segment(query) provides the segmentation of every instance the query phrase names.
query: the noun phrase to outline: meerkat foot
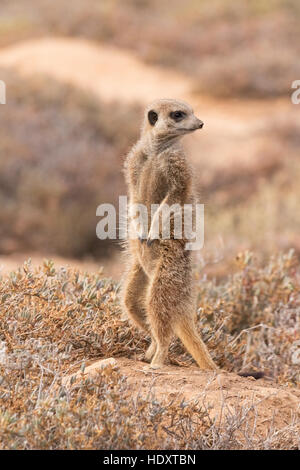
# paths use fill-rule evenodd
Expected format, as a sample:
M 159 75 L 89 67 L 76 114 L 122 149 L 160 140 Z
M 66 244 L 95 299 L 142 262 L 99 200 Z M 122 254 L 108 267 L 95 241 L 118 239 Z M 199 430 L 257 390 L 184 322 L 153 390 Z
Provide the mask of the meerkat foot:
M 147 362 L 150 362 L 152 359 L 156 351 L 157 345 L 156 347 L 156 343 L 152 340 L 151 344 L 150 345 L 146 351 L 144 357 Z
M 156 351 L 151 363 L 150 364 L 150 368 L 154 369 L 158 369 L 164 366 L 164 364 L 167 354 L 168 347 L 166 346 L 165 346 L 162 348 L 158 343 L 156 350 Z
M 150 363 L 149 368 L 152 369 L 156 370 L 162 368 L 163 366 L 163 364 L 161 363 Z
M 144 365 L 142 369 L 146 372 L 150 372 L 155 370 L 159 370 L 162 366 L 163 365 L 156 365 L 152 366 L 151 364 Z

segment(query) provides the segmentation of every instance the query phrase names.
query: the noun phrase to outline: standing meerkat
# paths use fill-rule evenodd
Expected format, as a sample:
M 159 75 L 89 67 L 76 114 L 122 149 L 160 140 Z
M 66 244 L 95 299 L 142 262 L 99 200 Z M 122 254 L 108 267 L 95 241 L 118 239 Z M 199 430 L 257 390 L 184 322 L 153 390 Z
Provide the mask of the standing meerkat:
M 145 355 L 145 359 L 151 362 L 151 368 L 160 368 L 165 361 L 172 336 L 177 335 L 202 369 L 217 370 L 216 366 L 211 358 L 207 349 L 196 331 L 195 324 L 195 299 L 193 283 L 191 252 L 185 249 L 186 239 L 177 239 L 174 235 L 174 225 L 169 239 L 155 238 L 155 225 L 162 215 L 164 207 L 176 204 L 183 208 L 184 204 L 193 204 L 196 200 L 193 184 L 193 175 L 180 142 L 183 136 L 203 127 L 203 123 L 195 116 L 191 107 L 186 103 L 171 99 L 161 99 L 152 103 L 146 110 L 140 138 L 130 151 L 125 162 L 125 175 L 129 190 L 129 209 L 136 204 L 143 204 L 147 209 L 148 224 L 138 224 L 133 217 L 130 223 L 130 230 L 136 233 L 136 239 L 129 238 L 128 249 L 130 265 L 123 287 L 122 297 L 124 309 L 136 325 L 150 334 L 152 341 Z M 151 207 L 155 203 L 157 210 L 151 218 Z

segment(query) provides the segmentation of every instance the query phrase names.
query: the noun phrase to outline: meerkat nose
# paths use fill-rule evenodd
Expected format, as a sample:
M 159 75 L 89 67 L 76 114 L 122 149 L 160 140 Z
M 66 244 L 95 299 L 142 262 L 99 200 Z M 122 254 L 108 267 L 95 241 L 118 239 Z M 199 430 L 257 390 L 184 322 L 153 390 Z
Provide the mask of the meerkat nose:
M 201 120 L 198 119 L 198 126 L 200 129 L 203 128 L 204 124 Z

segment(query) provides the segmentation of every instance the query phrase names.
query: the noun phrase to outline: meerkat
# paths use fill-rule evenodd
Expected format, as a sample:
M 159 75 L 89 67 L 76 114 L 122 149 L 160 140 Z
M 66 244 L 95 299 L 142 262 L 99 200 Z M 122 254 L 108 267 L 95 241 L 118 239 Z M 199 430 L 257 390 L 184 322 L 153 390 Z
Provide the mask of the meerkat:
M 177 203 L 181 207 L 195 202 L 196 196 L 193 187 L 193 173 L 181 144 L 182 137 L 203 127 L 203 122 L 195 116 L 193 110 L 187 103 L 171 99 L 162 99 L 154 102 L 146 108 L 145 115 L 140 138 L 130 151 L 125 161 L 124 169 L 129 195 L 129 208 L 136 204 L 143 204 L 147 209 L 148 225 L 149 229 L 145 234 L 145 227 L 136 223 L 134 217 L 130 222 L 131 230 L 136 231 L 136 237 L 128 239 L 129 268 L 123 284 L 122 301 L 123 307 L 135 325 L 149 333 L 152 339 L 149 347 L 145 354 L 145 360 L 151 362 L 150 367 L 154 369 L 162 367 L 165 362 L 171 340 L 174 335 L 178 336 L 201 369 L 212 370 L 217 369 L 205 345 L 197 333 L 195 325 L 195 296 L 193 280 L 191 252 L 185 249 L 185 239 L 175 239 L 173 231 L 169 239 L 154 238 L 154 227 L 166 204 L 170 206 Z M 152 218 L 151 207 L 155 203 L 157 209 Z

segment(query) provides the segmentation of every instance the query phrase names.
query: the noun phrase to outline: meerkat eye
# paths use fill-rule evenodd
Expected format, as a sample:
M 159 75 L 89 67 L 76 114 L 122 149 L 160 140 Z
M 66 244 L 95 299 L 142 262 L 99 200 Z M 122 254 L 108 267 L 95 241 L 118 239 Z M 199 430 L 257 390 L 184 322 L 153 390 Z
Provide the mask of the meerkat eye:
M 186 113 L 182 111 L 175 111 L 170 113 L 170 117 L 174 120 L 178 122 L 179 121 L 183 119 L 186 115 Z
M 154 126 L 158 119 L 158 115 L 154 110 L 150 110 L 148 113 L 148 117 L 149 123 L 153 126 Z

